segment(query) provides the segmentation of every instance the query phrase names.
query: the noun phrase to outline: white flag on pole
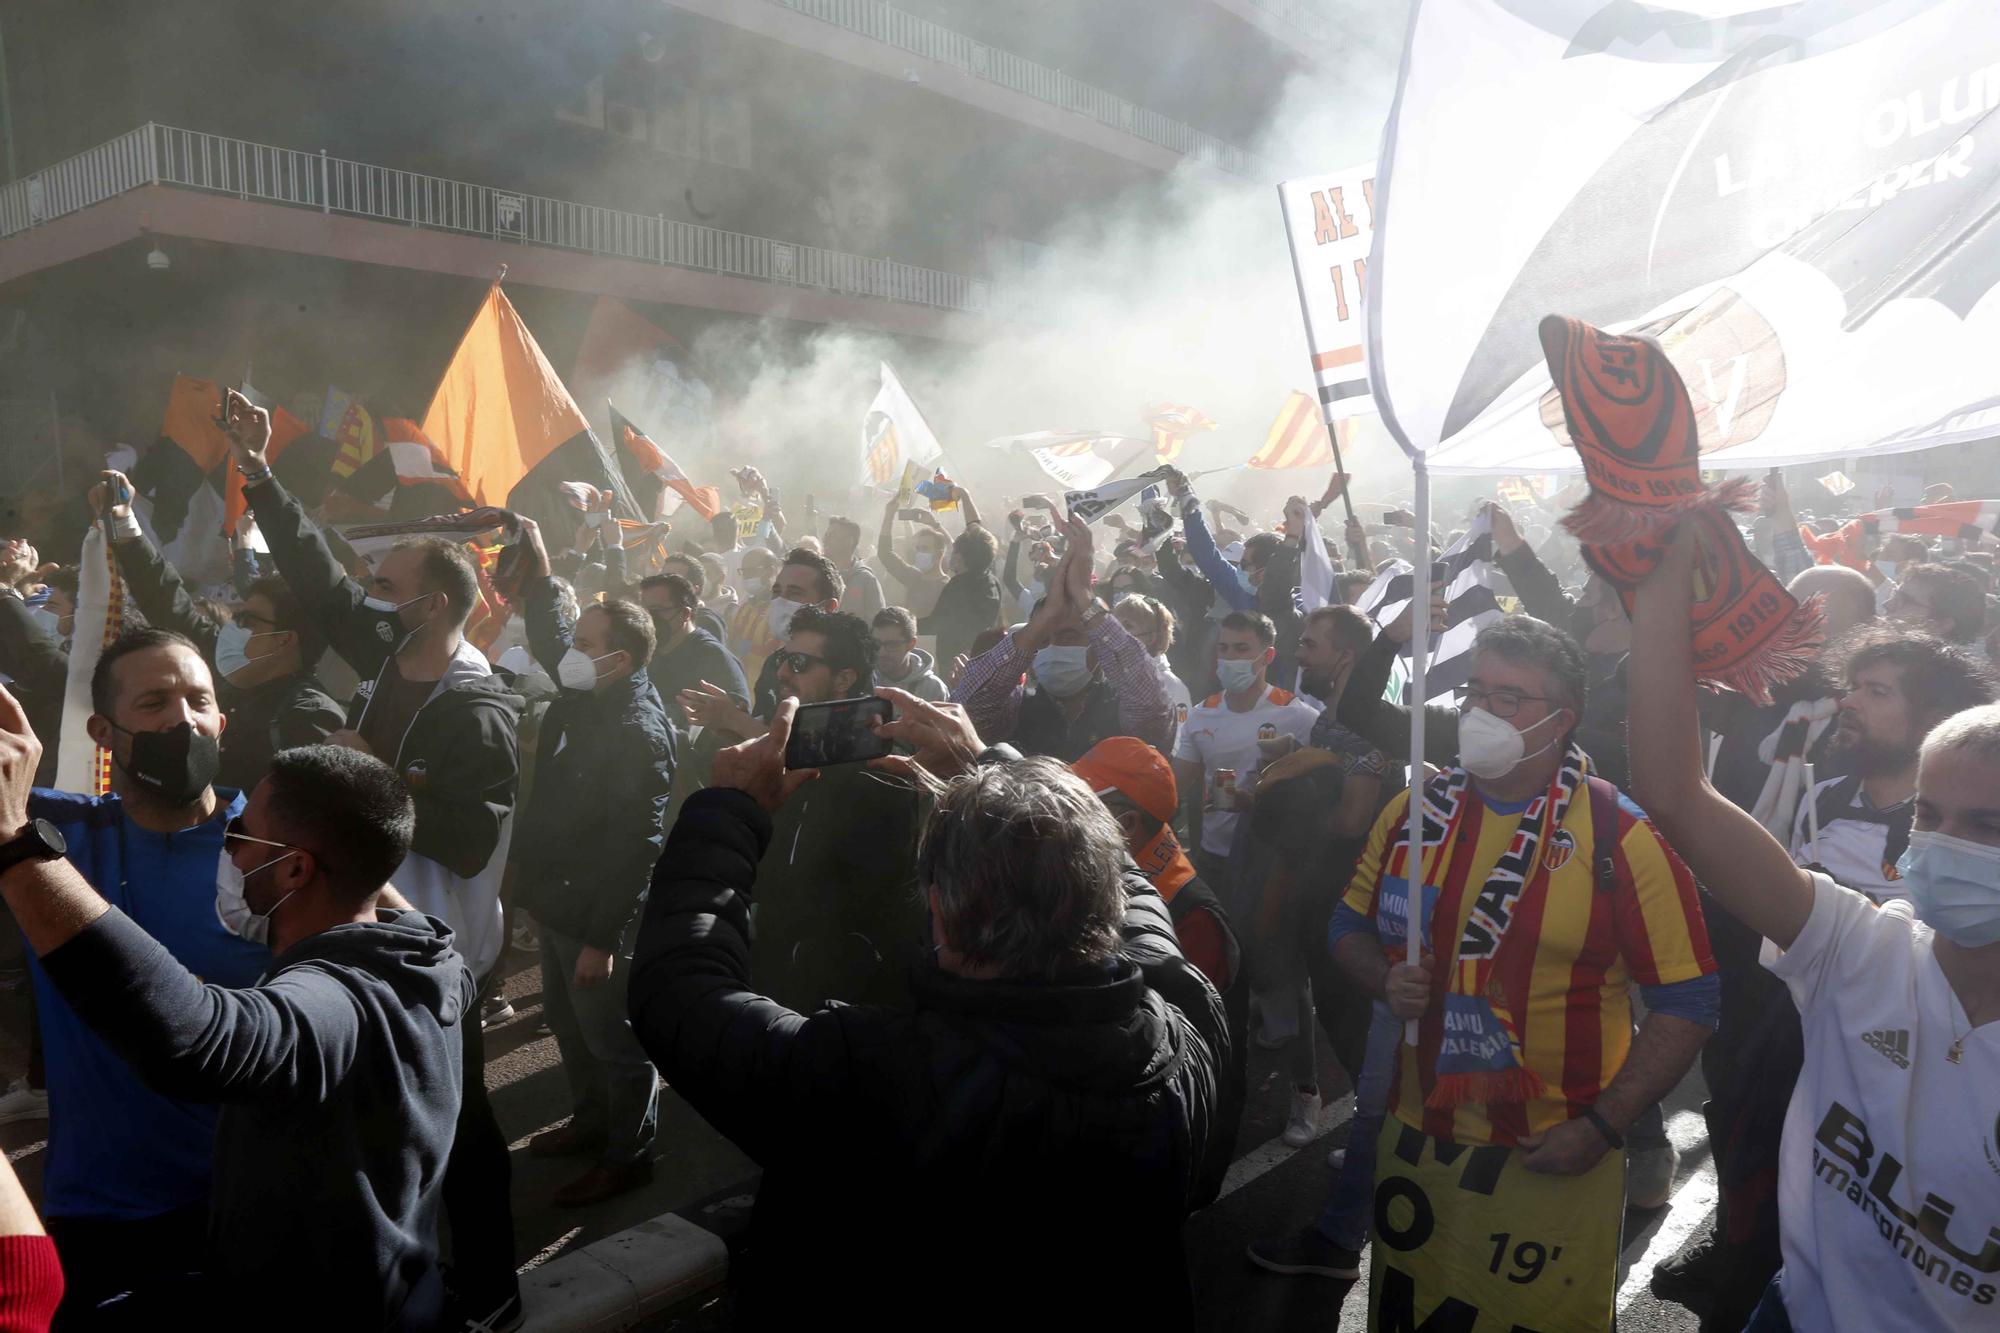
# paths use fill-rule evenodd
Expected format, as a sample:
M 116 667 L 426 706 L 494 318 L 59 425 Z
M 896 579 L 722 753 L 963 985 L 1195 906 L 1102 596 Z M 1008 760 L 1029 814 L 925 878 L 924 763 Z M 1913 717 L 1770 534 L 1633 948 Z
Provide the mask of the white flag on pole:
M 1577 468 L 1536 337 L 1537 322 L 1550 313 L 1657 336 L 1692 394 L 1706 467 L 1749 468 L 1926 447 L 2000 435 L 2000 263 L 2000 9 L 1990 0 L 1810 0 L 1732 9 L 1569 0 L 1417 0 L 1375 188 L 1377 232 L 1368 272 L 1369 371 L 1375 400 L 1396 435 L 1437 473 L 1533 473 Z
M 1328 175 L 1281 182 L 1278 188 L 1322 414 L 1329 421 L 1373 411 L 1365 353 L 1365 323 L 1362 306 L 1370 250 L 1374 237 L 1374 166 L 1373 162 Z
M 861 485 L 887 488 L 894 485 L 906 460 L 928 468 L 942 456 L 942 448 L 924 417 L 887 362 L 880 364 L 881 385 L 863 420 L 861 447 Z

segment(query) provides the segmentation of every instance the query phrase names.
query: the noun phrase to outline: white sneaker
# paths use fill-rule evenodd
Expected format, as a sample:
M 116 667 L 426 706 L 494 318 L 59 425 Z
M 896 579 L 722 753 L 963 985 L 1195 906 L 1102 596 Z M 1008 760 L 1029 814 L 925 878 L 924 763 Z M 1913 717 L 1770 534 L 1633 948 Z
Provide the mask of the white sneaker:
M 1327 1166 L 1336 1170 L 1344 1169 L 1347 1151 L 1345 1147 L 1336 1147 L 1329 1152 L 1326 1161 Z
M 1628 1207 L 1644 1211 L 1655 1210 L 1665 1205 L 1671 1197 L 1674 1180 L 1680 1159 L 1678 1152 L 1670 1143 L 1656 1147 L 1627 1152 L 1626 1165 L 1626 1191 Z
M 11 1081 L 6 1093 L 0 1096 L 0 1124 L 9 1124 L 48 1117 L 48 1097 L 46 1091 L 31 1089 L 23 1077 Z
M 1290 1117 L 1286 1128 L 1282 1135 L 1282 1141 L 1291 1148 L 1302 1148 L 1318 1136 L 1321 1100 L 1317 1089 L 1302 1090 L 1295 1087 L 1292 1093 Z

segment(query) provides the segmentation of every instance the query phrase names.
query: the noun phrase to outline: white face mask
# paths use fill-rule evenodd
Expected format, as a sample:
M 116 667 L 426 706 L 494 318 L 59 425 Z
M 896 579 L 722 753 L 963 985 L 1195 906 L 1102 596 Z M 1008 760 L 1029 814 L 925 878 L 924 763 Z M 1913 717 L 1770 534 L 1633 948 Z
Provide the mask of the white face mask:
M 1032 673 L 1041 688 L 1057 698 L 1070 698 L 1082 692 L 1090 683 L 1093 674 L 1088 662 L 1089 649 L 1085 646 L 1051 646 L 1040 649 L 1032 660 Z
M 1894 560 L 1876 559 L 1874 563 L 1884 576 L 1893 582 L 1899 562 Z
M 44 606 L 30 610 L 31 620 L 39 627 L 54 637 L 61 638 L 60 619 L 53 611 Z
M 767 627 L 772 637 L 782 639 L 788 636 L 790 621 L 795 614 L 804 608 L 804 604 L 775 596 L 770 603 L 767 615 Z
M 616 651 L 592 658 L 576 647 L 571 647 L 558 662 L 558 680 L 563 687 L 574 690 L 593 690 L 600 679 L 597 664 L 619 655 Z
M 1963 948 L 1978 948 L 2000 942 L 2000 848 L 1934 832 L 1911 831 L 1909 848 L 1899 859 L 1897 867 L 1918 919 Z
M 263 914 L 256 913 L 249 907 L 244 892 L 244 884 L 248 877 L 297 854 L 293 848 L 245 873 L 239 870 L 225 846 L 218 869 L 216 910 L 219 922 L 231 934 L 258 945 L 268 945 L 271 920 L 275 913 L 297 890 L 288 893 Z M 235 838 L 276 847 L 284 845 L 236 833 Z
M 1225 693 L 1238 694 L 1249 689 L 1254 685 L 1262 662 L 1252 659 L 1218 659 L 1216 666 L 1218 679 Z
M 1524 761 L 1546 752 L 1554 743 L 1552 739 L 1530 754 L 1525 749 L 1525 733 L 1483 708 L 1469 708 L 1460 714 L 1458 729 L 1460 763 L 1473 777 L 1499 779 Z M 1552 713 L 1526 729 L 1532 732 L 1557 716 Z
M 251 658 L 246 651 L 248 643 L 258 637 L 273 637 L 285 631 L 266 632 L 254 634 L 242 625 L 231 623 L 219 627 L 215 655 L 216 668 L 226 678 L 233 679 L 238 672 L 261 658 Z
M 935 553 L 919 549 L 914 555 L 913 565 L 920 571 L 928 573 L 934 569 L 937 563 Z

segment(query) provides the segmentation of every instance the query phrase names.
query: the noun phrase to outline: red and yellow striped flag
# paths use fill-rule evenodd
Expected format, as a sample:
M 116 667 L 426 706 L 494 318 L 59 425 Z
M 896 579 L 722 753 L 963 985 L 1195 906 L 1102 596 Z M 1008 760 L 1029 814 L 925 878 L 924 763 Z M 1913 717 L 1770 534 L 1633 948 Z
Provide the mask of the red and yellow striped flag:
M 1179 459 L 1188 436 L 1199 430 L 1215 430 L 1218 424 L 1200 410 L 1190 406 L 1162 402 L 1149 405 L 1142 409 L 1142 415 L 1151 429 L 1157 458 L 1161 462 L 1173 462 Z
M 1314 399 L 1303 392 L 1294 391 L 1288 397 L 1273 423 L 1261 447 L 1247 462 L 1248 467 L 1263 469 L 1285 469 L 1328 465 L 1334 460 L 1326 424 Z

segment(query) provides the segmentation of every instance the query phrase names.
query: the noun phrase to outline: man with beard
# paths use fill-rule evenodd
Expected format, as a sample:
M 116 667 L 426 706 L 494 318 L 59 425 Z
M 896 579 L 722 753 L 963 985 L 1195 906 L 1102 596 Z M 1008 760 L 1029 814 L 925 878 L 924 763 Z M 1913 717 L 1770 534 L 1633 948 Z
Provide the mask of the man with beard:
M 1967 653 L 1932 637 L 1883 627 L 1861 633 L 1849 641 L 1840 676 L 1844 686 L 1827 761 L 1845 770 L 1845 775 L 1816 784 L 1796 814 L 1790 850 L 1796 862 L 1822 869 L 1838 883 L 1864 893 L 1878 903 L 1905 896 L 1895 864 L 1908 846 L 1920 741 L 1938 722 L 1963 710 L 1994 701 L 1996 688 L 1989 672 Z

